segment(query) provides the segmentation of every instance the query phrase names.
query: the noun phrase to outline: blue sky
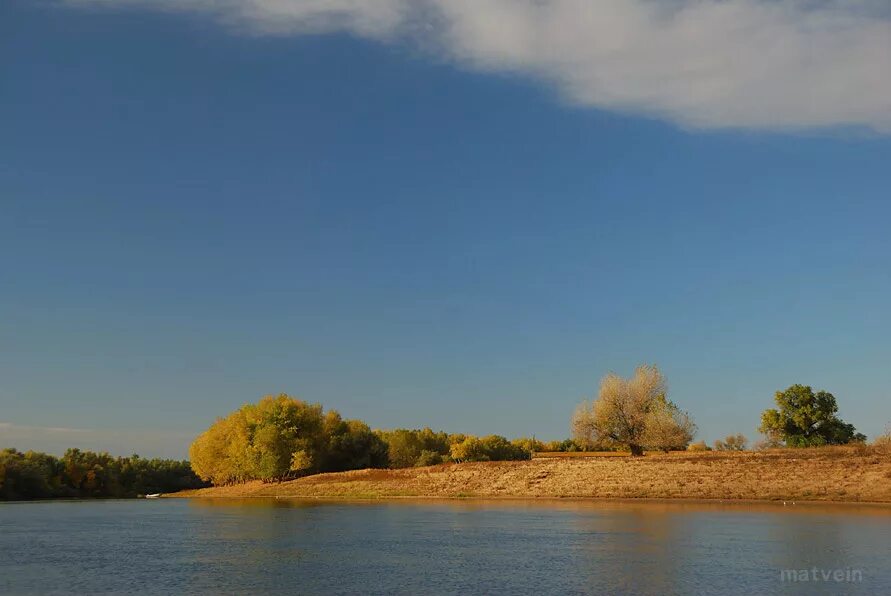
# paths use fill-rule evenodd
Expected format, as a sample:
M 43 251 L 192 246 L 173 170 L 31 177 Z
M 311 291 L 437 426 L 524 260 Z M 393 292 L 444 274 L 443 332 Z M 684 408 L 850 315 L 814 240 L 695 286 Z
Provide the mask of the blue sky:
M 891 422 L 891 233 L 891 136 L 891 92 L 887 86 L 889 22 L 877 3 L 863 2 L 857 14 L 802 13 L 823 28 L 809 38 L 791 15 L 758 12 L 759 3 L 737 0 L 732 16 L 693 10 L 656 25 L 639 0 L 610 0 L 594 18 L 576 3 L 556 3 L 550 18 L 571 42 L 588 28 L 622 25 L 628 36 L 657 35 L 655 54 L 675 59 L 658 71 L 644 51 L 625 49 L 619 65 L 580 42 L 551 50 L 528 25 L 543 20 L 521 1 L 504 17 L 499 1 L 414 14 L 394 0 L 380 15 L 361 3 L 334 1 L 328 11 L 309 3 L 264 0 L 236 14 L 229 3 L 145 1 L 116 6 L 102 1 L 13 2 L 0 6 L 0 443 L 59 452 L 68 444 L 125 453 L 184 457 L 191 438 L 220 415 L 268 393 L 287 392 L 384 428 L 429 426 L 459 432 L 564 438 L 572 411 L 610 370 L 629 375 L 638 363 L 657 363 L 668 376 L 671 397 L 693 415 L 705 440 L 740 431 L 755 439 L 760 411 L 772 405 L 773 392 L 800 381 L 835 393 L 845 419 L 872 436 Z M 801 59 L 756 62 L 728 34 L 696 40 L 677 32 L 716 26 L 731 18 L 786 35 L 785 50 Z M 740 70 L 718 78 L 688 66 L 702 49 Z

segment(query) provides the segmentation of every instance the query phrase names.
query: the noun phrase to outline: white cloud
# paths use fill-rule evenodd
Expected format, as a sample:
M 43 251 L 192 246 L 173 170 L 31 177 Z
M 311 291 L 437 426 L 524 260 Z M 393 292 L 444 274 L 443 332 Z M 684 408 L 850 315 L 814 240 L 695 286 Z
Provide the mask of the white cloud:
M 258 35 L 289 35 L 344 31 L 363 38 L 418 44 L 468 69 L 524 75 L 553 85 L 567 101 L 582 106 L 653 115 L 695 128 L 798 129 L 845 126 L 863 127 L 885 133 L 891 132 L 891 6 L 882 0 L 300 0 L 65 0 L 73 5 L 134 6 L 208 14 L 235 31 Z

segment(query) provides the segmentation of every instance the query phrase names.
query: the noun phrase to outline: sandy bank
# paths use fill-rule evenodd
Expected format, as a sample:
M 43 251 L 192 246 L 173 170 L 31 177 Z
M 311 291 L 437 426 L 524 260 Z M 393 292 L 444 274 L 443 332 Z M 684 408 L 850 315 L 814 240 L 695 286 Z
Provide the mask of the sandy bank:
M 734 453 L 676 453 L 635 458 L 615 457 L 540 459 L 522 462 L 493 462 L 437 465 L 429 467 L 393 470 L 373 469 L 314 475 L 287 482 L 266 484 L 258 482 L 180 492 L 171 497 L 300 497 L 357 498 L 416 497 L 458 498 L 465 497 L 496 498 L 621 498 L 837 501 L 891 503 L 891 456 L 853 448 L 823 448 L 816 449 Z

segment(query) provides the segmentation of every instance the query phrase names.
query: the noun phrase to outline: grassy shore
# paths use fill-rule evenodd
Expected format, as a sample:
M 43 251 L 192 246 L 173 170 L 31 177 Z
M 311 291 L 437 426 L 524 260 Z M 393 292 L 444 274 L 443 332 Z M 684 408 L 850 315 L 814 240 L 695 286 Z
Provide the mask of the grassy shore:
M 596 457 L 536 458 L 530 461 L 447 464 L 429 467 L 392 470 L 372 469 L 310 476 L 287 482 L 267 484 L 259 482 L 186 491 L 170 496 L 187 497 L 305 497 L 354 498 L 421 497 L 457 498 L 466 497 L 495 498 L 629 498 L 832 501 L 891 503 L 891 455 L 863 446 L 748 452 L 707 452 L 649 455 L 640 458 L 622 457 Z

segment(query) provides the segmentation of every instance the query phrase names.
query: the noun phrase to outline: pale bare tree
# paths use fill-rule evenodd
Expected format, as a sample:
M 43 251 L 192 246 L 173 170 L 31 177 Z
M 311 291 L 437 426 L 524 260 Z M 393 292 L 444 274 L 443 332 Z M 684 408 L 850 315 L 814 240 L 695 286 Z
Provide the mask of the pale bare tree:
M 668 452 L 672 450 L 685 450 L 696 433 L 696 427 L 688 413 L 681 410 L 674 404 L 662 396 L 652 406 L 647 416 L 644 434 L 642 440 L 644 445 L 648 448 Z
M 606 375 L 601 381 L 598 399 L 593 402 L 580 404 L 573 416 L 572 427 L 574 438 L 582 444 L 603 443 L 625 446 L 636 456 L 642 455 L 645 447 L 660 448 L 685 448 L 695 432 L 695 427 L 687 414 L 681 411 L 666 399 L 667 385 L 664 377 L 656 366 L 643 365 L 637 368 L 631 378 L 625 379 L 613 373 Z
M 723 440 L 716 440 L 714 445 L 715 450 L 722 451 L 742 451 L 746 450 L 748 443 L 748 439 L 742 434 L 739 433 L 735 434 L 729 435 Z

